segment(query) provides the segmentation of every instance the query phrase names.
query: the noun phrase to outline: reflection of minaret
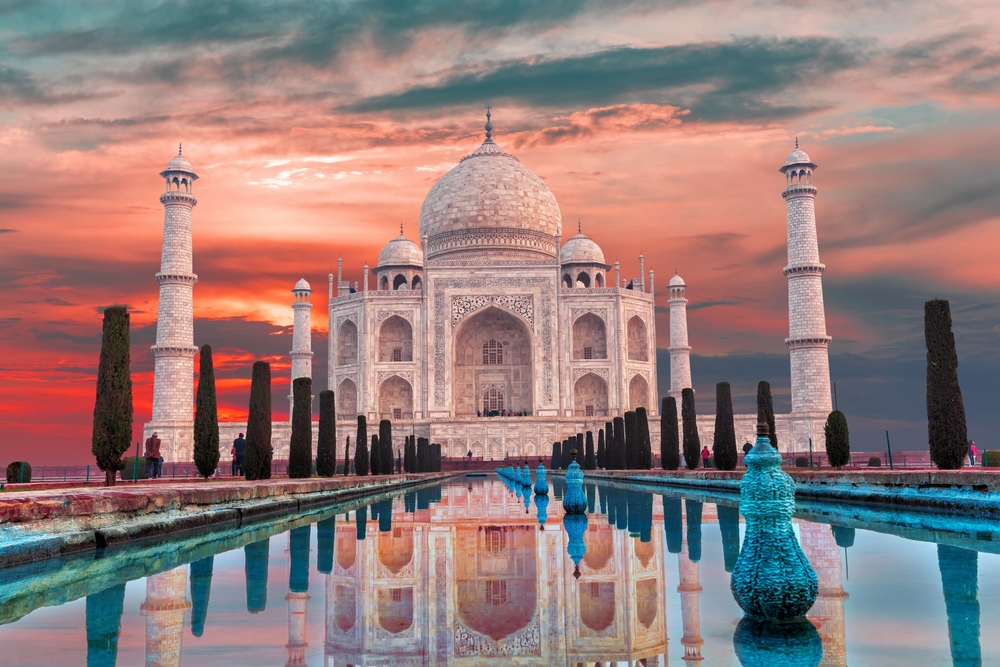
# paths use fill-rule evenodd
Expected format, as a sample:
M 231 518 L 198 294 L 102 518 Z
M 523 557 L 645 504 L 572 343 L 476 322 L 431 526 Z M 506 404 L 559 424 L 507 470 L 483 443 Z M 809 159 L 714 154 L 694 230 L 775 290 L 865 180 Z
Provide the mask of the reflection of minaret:
M 187 567 L 181 566 L 168 571 L 146 578 L 146 599 L 139 609 L 146 618 L 146 667 L 179 667 L 181 663 L 181 654 L 184 623 L 184 613 L 191 606 L 186 597 L 187 587 Z
M 308 593 L 310 538 L 311 526 L 307 525 L 289 531 L 289 592 L 285 598 L 288 602 L 288 660 L 285 667 L 306 665 L 305 650 L 308 645 L 306 641 L 306 620 L 309 597 Z
M 843 590 L 841 552 L 829 525 L 804 521 L 799 523 L 801 546 L 818 577 L 819 589 L 817 600 L 807 615 L 817 628 L 823 645 L 823 657 L 819 667 L 846 667 L 846 647 L 844 601 L 849 595 Z
M 704 659 L 701 654 L 701 648 L 704 642 L 700 634 L 700 593 L 701 593 L 699 564 L 689 558 L 686 540 L 684 547 L 678 556 L 680 583 L 677 589 L 681 596 L 681 603 L 683 630 L 683 636 L 680 643 L 684 646 L 684 655 L 682 659 L 691 663 L 700 664 Z

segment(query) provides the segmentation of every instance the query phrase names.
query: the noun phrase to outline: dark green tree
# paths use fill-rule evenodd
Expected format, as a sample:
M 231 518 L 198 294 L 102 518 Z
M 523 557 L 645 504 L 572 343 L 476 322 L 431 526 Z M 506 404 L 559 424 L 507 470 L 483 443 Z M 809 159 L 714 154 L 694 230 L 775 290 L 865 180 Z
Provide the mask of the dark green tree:
M 623 417 L 616 417 L 613 419 L 614 439 L 614 452 L 615 470 L 622 470 L 626 469 L 627 462 L 626 443 L 626 432 L 625 421 Z
M 770 443 L 776 450 L 778 447 L 775 426 L 774 412 L 770 386 L 768 382 L 763 380 L 759 382 L 757 392 L 757 408 L 758 414 L 763 410 L 768 427 Z
M 416 443 L 415 436 L 411 435 L 407 440 L 404 453 L 404 468 L 408 474 L 417 472 L 416 467 Z
M 550 463 L 550 469 L 553 470 L 557 469 L 560 463 L 561 459 L 561 442 L 553 442 L 552 449 L 552 453 Z
M 697 427 L 694 394 L 693 389 L 685 387 L 682 391 L 682 417 L 683 439 L 683 453 L 685 464 L 689 470 L 698 469 L 701 445 Z
M 336 446 L 336 427 L 335 394 L 332 390 L 324 390 L 319 393 L 319 418 L 316 463 L 317 475 L 329 478 L 335 474 L 337 465 Z
M 114 486 L 118 470 L 122 468 L 122 456 L 129 450 L 131 438 L 133 417 L 132 386 L 130 371 L 130 317 L 125 307 L 115 306 L 105 309 L 102 334 L 102 343 L 98 367 L 92 438 L 92 451 L 99 469 L 105 472 L 105 486 Z
M 344 462 L 343 475 L 346 476 L 350 474 L 351 463 L 350 452 L 350 437 L 348 434 L 345 441 Z
M 200 475 L 206 479 L 215 473 L 220 457 L 218 417 L 215 381 L 211 347 L 207 344 L 202 346 L 200 351 L 199 378 L 196 399 L 196 409 L 194 427 L 194 461 Z
M 427 438 L 417 438 L 417 444 L 416 449 L 417 457 L 417 472 L 422 473 L 430 472 L 430 457 L 429 442 Z
M 678 470 L 680 463 L 679 430 L 678 426 L 676 401 L 674 397 L 665 397 L 662 402 L 661 415 L 661 467 L 666 470 Z
M 370 466 L 372 475 L 378 475 L 382 474 L 382 463 L 381 459 L 382 455 L 382 450 L 378 436 L 373 434 L 371 438 L 369 453 L 370 457 Z
M 625 432 L 625 469 L 630 469 L 634 470 L 639 468 L 639 454 L 640 444 L 639 440 L 637 414 L 633 411 L 626 411 L 624 416 Z
M 293 380 L 293 406 L 291 422 L 291 435 L 289 449 L 288 474 L 289 478 L 310 478 L 312 473 L 312 421 L 311 417 L 312 385 L 311 378 L 301 377 Z
M 598 439 L 596 455 L 596 466 L 603 469 L 606 465 L 605 461 L 606 459 L 606 452 L 605 433 L 604 429 L 599 429 L 598 434 Z
M 637 425 L 637 429 L 639 440 L 639 452 L 638 469 L 648 470 L 652 468 L 652 462 L 651 441 L 649 431 L 647 411 L 645 407 L 640 407 L 636 409 Z
M 379 441 L 381 449 L 381 454 L 380 458 L 381 464 L 381 474 L 392 474 L 394 458 L 392 448 L 392 426 L 390 420 L 385 419 L 380 421 L 379 426 Z
M 716 387 L 716 414 L 714 435 L 713 452 L 715 467 L 721 470 L 735 470 L 738 459 L 730 383 L 726 382 L 719 382 Z
M 369 457 L 368 446 L 367 423 L 364 415 L 358 415 L 357 420 L 357 431 L 354 460 L 355 474 L 359 476 L 367 476 L 369 473 Z
M 271 429 L 272 425 L 271 412 L 271 385 L 270 367 L 267 362 L 258 361 L 253 365 L 246 439 L 246 451 L 244 471 L 246 480 L 257 480 L 270 479 L 272 458 Z
M 205 558 L 190 563 L 191 611 L 191 628 L 193 636 L 202 637 L 207 616 L 214 565 L 214 556 L 209 556 Z
M 593 433 L 589 429 L 586 433 L 584 463 L 584 470 L 592 470 L 596 469 L 596 462 L 595 457 Z
M 933 463 L 941 469 L 960 469 L 965 462 L 968 449 L 966 416 L 957 372 L 958 361 L 953 332 L 949 301 L 935 299 L 925 303 L 925 339 L 927 351 L 927 415 L 930 456 Z
M 831 465 L 838 468 L 850 462 L 850 452 L 848 426 L 846 416 L 840 410 L 830 412 L 824 428 L 826 452 Z
M 86 596 L 85 621 L 87 640 L 87 667 L 113 667 L 117 664 L 118 644 L 120 634 L 125 594 L 125 584 L 118 584 L 98 593 Z

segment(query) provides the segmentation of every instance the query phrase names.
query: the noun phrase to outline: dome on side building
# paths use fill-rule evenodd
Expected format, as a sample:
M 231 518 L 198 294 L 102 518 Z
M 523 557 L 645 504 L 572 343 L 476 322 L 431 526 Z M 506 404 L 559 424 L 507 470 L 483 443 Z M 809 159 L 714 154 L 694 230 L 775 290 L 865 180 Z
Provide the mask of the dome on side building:
M 569 264 L 589 264 L 594 263 L 604 265 L 605 263 L 603 252 L 596 242 L 581 233 L 578 233 L 567 241 L 560 250 L 559 258 L 560 264 L 564 265 Z
M 381 251 L 378 258 L 378 267 L 395 266 L 423 266 L 423 254 L 419 246 L 413 241 L 404 236 L 401 229 L 399 236 L 389 242 Z

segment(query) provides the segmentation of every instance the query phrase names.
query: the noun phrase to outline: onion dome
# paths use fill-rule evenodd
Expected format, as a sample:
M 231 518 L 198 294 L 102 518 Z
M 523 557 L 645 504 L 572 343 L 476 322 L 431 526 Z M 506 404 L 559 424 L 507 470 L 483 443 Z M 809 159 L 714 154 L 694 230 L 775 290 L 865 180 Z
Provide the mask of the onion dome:
M 306 290 L 311 291 L 311 287 L 309 283 L 303 278 L 296 283 L 293 291 L 299 291 Z
M 818 166 L 812 162 L 808 155 L 804 151 L 799 148 L 798 139 L 796 139 L 795 148 L 788 156 L 785 163 L 779 171 L 783 172 L 790 167 L 797 166 L 807 166 L 814 169 Z
M 420 236 L 428 238 L 428 258 L 452 253 L 475 254 L 488 254 L 492 259 L 498 250 L 543 255 L 554 258 L 558 251 L 554 237 L 561 234 L 561 214 L 556 199 L 542 179 L 520 163 L 518 159 L 500 149 L 492 139 L 488 112 L 487 135 L 482 145 L 438 180 L 426 196 L 420 211 Z
M 180 144 L 179 147 L 178 154 L 170 160 L 167 166 L 167 171 L 183 171 L 192 172 L 193 170 L 190 163 L 182 154 L 182 147 Z
M 675 273 L 675 276 L 672 277 L 669 282 L 669 286 L 672 287 L 681 286 L 685 286 L 685 282 L 679 275 Z
M 561 265 L 574 264 L 606 264 L 603 252 L 598 244 L 581 232 L 567 240 L 561 249 L 559 255 L 559 260 Z
M 401 225 L 400 235 L 389 242 L 381 251 L 378 258 L 377 268 L 391 266 L 408 266 L 423 267 L 423 254 L 418 244 L 404 236 Z

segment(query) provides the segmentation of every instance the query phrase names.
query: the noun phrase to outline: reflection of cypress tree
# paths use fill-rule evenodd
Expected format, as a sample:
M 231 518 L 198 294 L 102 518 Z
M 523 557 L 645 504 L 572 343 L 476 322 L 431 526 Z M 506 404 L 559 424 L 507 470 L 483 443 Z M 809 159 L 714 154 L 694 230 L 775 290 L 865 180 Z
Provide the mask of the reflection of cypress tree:
M 266 610 L 266 604 L 269 549 L 269 537 L 257 542 L 248 544 L 244 547 L 245 555 L 245 567 L 247 602 L 247 610 L 251 613 L 256 613 Z
M 837 546 L 843 548 L 849 548 L 854 545 L 855 537 L 855 528 L 847 527 L 836 525 L 831 525 L 831 529 Z
M 596 486 L 592 484 L 586 484 L 585 488 L 588 506 L 588 514 L 592 514 L 595 512 L 596 498 Z
M 699 562 L 701 555 L 701 546 L 702 502 L 685 498 L 685 507 L 687 519 L 687 533 L 688 551 L 689 559 L 693 562 Z
M 317 568 L 320 573 L 327 574 L 332 573 L 336 524 L 335 514 L 327 519 L 317 522 L 317 540 L 318 544 L 317 553 Z
M 948 627 L 953 665 L 957 667 L 978 667 L 982 665 L 980 638 L 980 606 L 978 600 L 978 552 L 942 544 L 937 544 L 938 558 L 948 619 Z
M 725 567 L 725 571 L 731 573 L 738 559 L 740 548 L 739 513 L 738 507 L 717 504 L 717 511 L 722 540 Z
M 378 518 L 379 524 L 379 532 L 391 532 L 392 528 L 392 500 L 390 499 L 379 501 L 378 510 L 379 514 Z
M 652 522 L 652 494 L 630 491 L 627 493 L 628 515 L 628 531 L 630 535 L 640 537 L 641 542 L 649 542 L 651 538 Z
M 429 503 L 440 503 L 442 499 L 441 490 L 441 486 L 436 486 L 429 489 Z
M 683 539 L 683 523 L 681 501 L 679 497 L 662 496 L 664 519 L 664 529 L 667 545 L 668 552 L 678 554 L 682 551 Z
M 429 509 L 430 501 L 430 497 L 429 490 L 425 488 L 417 490 L 417 510 L 424 510 Z
M 596 454 L 596 462 L 597 468 L 602 469 L 606 467 L 606 456 L 605 433 L 604 429 L 599 429 L 598 434 L 598 440 Z
M 357 530 L 356 535 L 356 539 L 360 541 L 364 540 L 366 532 L 367 513 L 368 507 L 360 507 L 355 512 L 356 526 Z
M 626 493 L 616 489 L 614 496 L 616 503 L 616 527 L 620 530 L 628 530 L 629 511 Z
M 214 556 L 210 556 L 190 563 L 190 580 L 192 607 L 191 616 L 191 628 L 193 636 L 202 637 L 207 616 L 213 571 Z
M 565 481 L 563 477 L 555 477 L 551 479 L 552 488 L 554 496 L 554 500 L 561 501 L 563 496 L 563 493 L 565 489 Z
M 602 500 L 606 499 L 606 512 L 609 525 L 616 525 L 617 521 L 617 507 L 615 499 L 615 489 L 608 487 L 604 487 L 604 491 L 602 493 Z
M 311 525 L 306 525 L 290 530 L 290 545 L 289 592 L 302 593 L 308 592 L 309 582 L 309 557 L 311 537 Z
M 86 597 L 87 667 L 116 667 L 118 644 L 126 585 L 120 584 Z
M 600 512 L 605 515 L 608 515 L 607 487 L 602 487 L 599 495 L 600 501 Z
M 404 511 L 408 513 L 414 513 L 416 509 L 416 493 L 412 492 L 404 494 Z

